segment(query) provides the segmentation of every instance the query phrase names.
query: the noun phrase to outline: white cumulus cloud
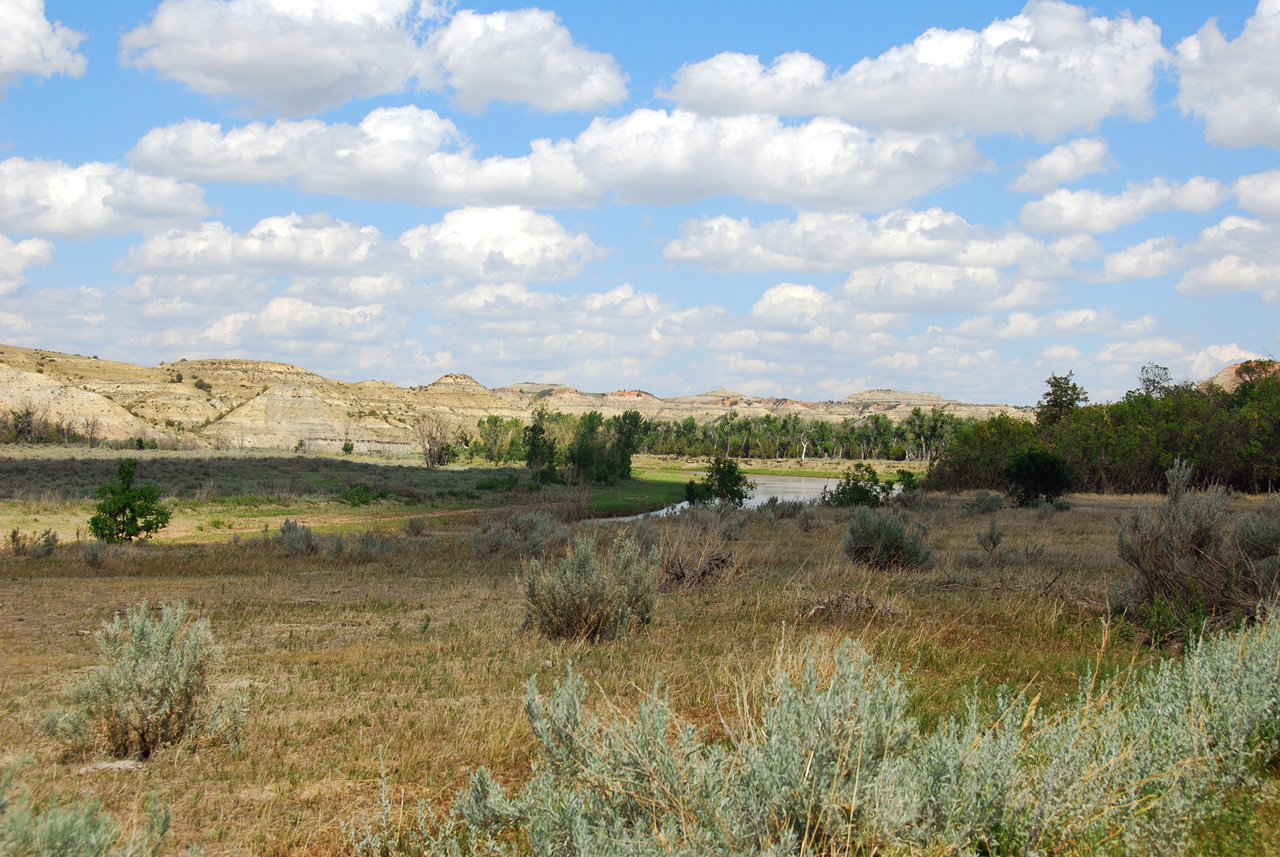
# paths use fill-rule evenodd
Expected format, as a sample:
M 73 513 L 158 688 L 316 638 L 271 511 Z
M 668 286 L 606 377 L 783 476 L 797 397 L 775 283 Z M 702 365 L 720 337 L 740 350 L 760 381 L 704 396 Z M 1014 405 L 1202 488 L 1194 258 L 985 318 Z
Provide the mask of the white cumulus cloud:
M 1176 270 L 1186 263 L 1186 254 L 1175 236 L 1162 236 L 1152 238 L 1107 255 L 1104 259 L 1104 278 L 1113 281 L 1120 281 L 1158 277 Z
M 357 270 L 372 259 L 383 243 L 382 235 L 374 227 L 360 227 L 322 215 L 306 218 L 294 214 L 265 218 L 246 232 L 238 233 L 221 222 L 206 222 L 196 229 L 174 229 L 154 234 L 130 253 L 124 265 L 126 269 L 152 271 L 175 270 L 198 271 L 221 270 L 298 272 L 303 271 L 322 271 L 326 273 Z
M 971 224 L 957 214 L 937 207 L 922 211 L 897 209 L 872 220 L 854 213 L 801 211 L 794 218 L 754 223 L 748 218 L 718 216 L 683 222 L 680 237 L 667 244 L 662 253 L 670 261 L 689 262 L 719 272 L 781 270 L 830 271 L 889 261 L 930 261 L 972 266 L 1006 267 L 1052 256 L 1056 253 L 1038 239 L 1013 229 L 988 229 Z
M 1010 309 L 1041 304 L 1052 290 L 1048 284 L 1011 277 L 994 268 L 910 262 L 897 262 L 855 269 L 838 291 L 860 308 L 909 313 Z
M 1252 213 L 1270 220 L 1280 220 L 1280 170 L 1271 170 L 1265 172 L 1242 176 L 1234 182 L 1234 188 L 1239 204 Z
M 414 81 L 427 90 L 451 87 L 459 104 L 469 110 L 482 110 L 490 100 L 520 101 L 548 111 L 595 109 L 625 98 L 625 78 L 613 57 L 579 46 L 555 13 L 534 9 L 481 14 L 465 9 L 437 28 L 438 6 L 418 0 L 369 0 L 357 4 L 343 0 L 163 0 L 150 21 L 121 36 L 121 55 L 126 64 L 155 71 L 201 93 L 253 101 L 290 115 L 314 113 L 359 97 L 371 97 L 401 90 Z
M 1216 179 L 1193 177 L 1184 183 L 1172 182 L 1159 178 L 1143 183 L 1129 183 L 1125 191 L 1115 196 L 1090 189 L 1074 190 L 1060 189 L 1047 194 L 1040 200 L 1026 203 L 1020 211 L 1020 224 L 1033 232 L 1066 233 L 1106 233 L 1140 221 L 1155 212 L 1177 210 L 1205 213 L 1218 206 L 1229 197 L 1229 191 Z
M 467 208 L 448 212 L 439 223 L 415 227 L 402 235 L 399 241 L 407 249 L 416 269 L 446 273 L 472 280 L 517 280 L 522 281 L 561 280 L 576 276 L 587 263 L 604 254 L 585 233 L 571 234 L 552 216 L 512 206 L 493 208 Z
M 1185 114 L 1193 114 L 1204 120 L 1206 137 L 1213 142 L 1232 147 L 1260 144 L 1280 147 L 1280 69 L 1275 61 L 1280 48 L 1280 0 L 1262 0 L 1236 41 L 1227 41 L 1214 20 L 1210 20 L 1199 32 L 1182 40 L 1177 46 L 1177 68 L 1180 76 L 1179 105 Z
M 44 0 L 5 0 L 0 6 L 0 99 L 5 88 L 14 84 L 22 74 L 33 74 L 47 79 L 58 73 L 78 77 L 84 73 L 88 61 L 76 50 L 85 36 L 59 23 L 51 23 L 46 17 Z
M 1074 129 L 1096 127 L 1102 119 L 1117 114 L 1141 121 L 1152 114 L 1151 96 L 1160 70 L 1170 57 L 1160 41 L 1160 29 L 1149 19 L 1089 17 L 1085 8 L 1054 0 L 1032 0 L 1018 16 L 995 21 L 982 31 L 930 29 L 910 44 L 898 46 L 875 58 L 864 58 L 845 71 L 832 73 L 818 58 L 799 52 L 784 54 L 766 68 L 758 57 L 729 52 L 680 68 L 667 95 L 685 108 L 708 114 L 768 112 L 783 115 L 831 115 L 884 127 L 933 132 L 956 125 L 975 132 L 1031 134 L 1041 139 L 1054 139 Z
M 1237 291 L 1257 291 L 1266 304 L 1280 303 L 1280 237 L 1276 225 L 1240 216 L 1228 216 L 1216 225 L 1202 230 L 1198 239 L 1189 246 L 1190 251 L 1203 259 L 1202 263 L 1186 271 L 1176 287 L 1182 295 L 1205 297 Z
M 820 118 L 793 126 L 769 116 L 704 117 L 685 111 L 639 110 L 615 119 L 597 117 L 575 140 L 534 140 L 527 156 L 477 159 L 451 122 L 426 109 L 403 107 L 373 110 L 358 126 L 314 120 L 254 123 L 224 132 L 215 124 L 193 120 L 149 131 L 129 155 L 130 162 L 155 173 L 209 181 L 290 182 L 307 191 L 426 204 L 519 205 L 538 207 L 593 204 L 610 198 L 623 203 L 678 203 L 726 193 L 767 202 L 846 208 L 884 208 L 927 192 L 987 163 L 972 142 L 946 134 L 871 133 L 837 119 Z
M 470 10 L 459 11 L 446 25 L 432 34 L 427 45 L 428 56 L 444 73 L 455 93 L 454 101 L 465 110 L 479 113 L 492 100 L 517 101 L 548 111 L 589 111 L 615 103 L 626 97 L 626 76 L 610 54 L 593 51 L 574 43 L 571 34 L 553 12 L 535 8 L 480 14 Z
M 209 212 L 209 206 L 204 203 L 204 189 L 188 182 L 147 175 L 113 163 L 91 162 L 74 168 L 59 161 L 31 160 L 15 157 L 0 162 L 0 229 L 13 232 L 76 238 L 102 233 L 121 233 L 155 228 L 176 222 L 193 220 Z
M 341 278 L 337 283 L 308 280 L 295 289 L 312 295 L 317 289 L 375 297 L 402 291 L 403 278 L 442 275 L 470 281 L 502 281 L 521 282 L 568 279 L 604 253 L 586 234 L 571 234 L 552 216 L 514 207 L 496 208 L 465 208 L 446 213 L 439 222 L 412 227 L 396 240 L 387 240 L 376 228 L 334 219 L 324 214 L 305 216 L 295 214 L 265 218 L 246 232 L 237 232 L 220 222 L 207 222 L 194 229 L 173 229 L 152 235 L 120 264 L 123 270 L 150 272 L 214 272 L 310 274 Z
M 1108 170 L 1110 160 L 1107 142 L 1100 138 L 1079 138 L 1060 145 L 1027 165 L 1023 173 L 1009 185 L 1011 190 L 1023 192 L 1046 192 L 1081 177 Z
M 0 295 L 10 293 L 26 283 L 24 272 L 28 267 L 51 264 L 54 257 L 54 248 L 51 242 L 43 239 L 33 238 L 15 242 L 6 235 L 0 234 Z

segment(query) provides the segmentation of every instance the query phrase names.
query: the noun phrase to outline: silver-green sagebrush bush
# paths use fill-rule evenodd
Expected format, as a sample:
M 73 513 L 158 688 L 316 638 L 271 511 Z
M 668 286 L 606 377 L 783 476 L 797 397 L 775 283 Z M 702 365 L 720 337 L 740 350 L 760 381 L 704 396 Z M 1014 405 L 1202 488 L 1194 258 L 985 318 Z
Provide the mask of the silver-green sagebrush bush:
M 93 672 L 74 683 L 56 706 L 45 714 L 40 724 L 48 734 L 81 751 L 100 747 L 114 757 L 147 759 L 156 749 L 186 739 L 204 743 L 224 741 L 237 749 L 244 718 L 241 699 L 211 699 L 208 674 L 221 656 L 205 619 L 187 622 L 185 604 L 164 605 L 157 620 L 144 601 L 138 608 L 104 623 L 96 635 L 102 662 Z
M 67 805 L 61 804 L 56 796 L 39 806 L 24 792 L 11 799 L 9 793 L 16 766 L 0 774 L 0 855 L 16 857 L 150 857 L 157 854 L 170 822 L 168 809 L 153 801 L 145 829 L 127 837 L 122 826 L 104 809 L 99 798 L 92 797 Z
M 616 640 L 628 636 L 635 628 L 649 623 L 656 601 L 660 559 L 656 548 L 644 557 L 634 540 L 620 535 L 602 555 L 598 557 L 594 537 L 574 538 L 568 555 L 554 563 L 531 560 L 524 573 L 525 603 L 526 612 L 521 628 L 534 630 L 552 639 L 584 639 L 592 642 Z
M 909 526 L 898 512 L 872 510 L 864 506 L 855 506 L 850 518 L 849 532 L 844 545 L 844 551 L 852 561 L 883 569 L 928 565 L 931 558 L 931 550 L 925 541 L 923 528 L 916 522 Z
M 531 678 L 525 708 L 538 746 L 532 779 L 511 795 L 484 769 L 477 770 L 439 825 L 421 808 L 415 827 L 399 827 L 389 813 L 348 840 L 358 854 L 713 855 L 848 854 L 904 847 L 943 848 L 947 853 L 1017 855 L 1094 850 L 1179 853 L 1193 824 L 1213 813 L 1221 790 L 1249 785 L 1280 757 L 1280 622 L 1265 621 L 1231 634 L 1204 640 L 1183 658 L 1107 680 L 1086 676 L 1074 698 L 1048 714 L 1036 700 L 1002 692 L 990 707 L 970 699 L 965 711 L 925 734 L 908 714 L 910 694 L 904 677 L 880 666 L 856 644 L 844 644 L 827 679 L 812 653 L 798 678 L 780 673 L 759 717 L 743 725 L 729 742 L 715 741 L 675 717 L 665 697 L 655 692 L 633 717 L 602 721 L 585 712 L 586 685 L 573 668 L 546 699 Z
M 1229 493 L 1220 486 L 1200 491 L 1191 489 L 1191 467 L 1180 460 L 1166 472 L 1167 492 L 1165 503 L 1157 509 L 1138 508 L 1118 524 L 1117 553 L 1135 572 L 1132 584 L 1120 597 L 1119 606 L 1136 614 L 1156 640 L 1193 635 L 1206 625 L 1218 627 L 1249 618 L 1280 595 L 1280 505 L 1272 503 L 1232 522 L 1228 511 Z

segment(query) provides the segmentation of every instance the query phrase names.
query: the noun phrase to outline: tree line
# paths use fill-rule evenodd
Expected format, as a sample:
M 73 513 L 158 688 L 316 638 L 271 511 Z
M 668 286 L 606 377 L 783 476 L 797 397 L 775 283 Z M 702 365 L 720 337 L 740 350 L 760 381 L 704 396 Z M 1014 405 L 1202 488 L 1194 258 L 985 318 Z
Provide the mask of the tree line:
M 600 431 L 605 438 L 618 431 L 615 419 L 625 422 L 627 444 L 634 444 L 634 453 L 696 457 L 855 460 L 876 459 L 931 461 L 943 452 L 958 428 L 973 422 L 936 408 L 925 411 L 917 407 L 898 425 L 882 414 L 836 422 L 786 415 L 740 416 L 734 409 L 710 422 L 700 422 L 691 416 L 679 421 L 645 419 L 636 410 L 605 420 L 595 411 L 580 416 L 542 411 L 534 414 L 535 436 L 553 441 L 566 456 L 571 448 L 585 449 L 591 445 L 581 437 L 580 427 L 586 420 L 588 436 Z M 479 420 L 475 436 L 468 439 L 470 453 L 493 463 L 525 461 L 529 458 L 530 428 L 519 419 L 490 416 Z
M 1168 369 L 1152 364 L 1142 367 L 1138 386 L 1116 402 L 1089 405 L 1087 392 L 1074 381 L 1073 374 L 1051 376 L 1038 405 L 1034 424 L 1000 416 L 962 426 L 930 470 L 929 485 L 946 491 L 1006 487 L 1012 462 L 1028 450 L 1044 451 L 1063 460 L 1074 491 L 1108 493 L 1160 492 L 1164 489 L 1165 472 L 1179 459 L 1192 465 L 1197 483 L 1227 486 L 1242 492 L 1273 491 L 1280 487 L 1280 373 L 1274 360 L 1247 361 L 1238 369 L 1239 386 L 1231 392 L 1215 385 L 1197 386 L 1189 382 L 1173 383 Z

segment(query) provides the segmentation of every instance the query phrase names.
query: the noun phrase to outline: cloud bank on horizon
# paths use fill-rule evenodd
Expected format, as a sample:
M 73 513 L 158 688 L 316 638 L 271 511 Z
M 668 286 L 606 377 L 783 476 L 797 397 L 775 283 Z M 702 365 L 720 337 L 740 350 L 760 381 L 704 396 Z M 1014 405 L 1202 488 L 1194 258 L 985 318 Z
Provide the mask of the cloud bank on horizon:
M 870 387 L 930 390 L 975 401 L 1034 402 L 1049 374 L 1073 370 L 1097 400 L 1123 395 L 1147 361 L 1199 380 L 1232 362 L 1280 350 L 1280 0 L 1221 4 L 1216 16 L 1155 2 L 1085 7 L 1057 0 L 947 4 L 914 0 L 875 12 L 801 1 L 783 13 L 773 4 L 599 4 L 570 0 L 551 8 L 466 7 L 430 0 L 136 0 L 110 4 L 0 0 L 0 341 L 149 362 L 207 355 L 281 360 L 348 380 L 376 377 L 414 385 L 457 370 L 493 386 L 527 379 L 678 395 L 724 386 L 760 394 L 830 400 Z

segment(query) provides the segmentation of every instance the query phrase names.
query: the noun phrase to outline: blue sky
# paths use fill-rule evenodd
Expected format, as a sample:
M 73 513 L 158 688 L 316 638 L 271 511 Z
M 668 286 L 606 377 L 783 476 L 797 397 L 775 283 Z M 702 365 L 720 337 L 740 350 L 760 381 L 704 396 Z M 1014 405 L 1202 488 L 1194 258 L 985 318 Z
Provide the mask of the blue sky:
M 104 3 L 0 0 L 0 341 L 146 363 L 209 356 L 282 360 L 340 379 L 424 384 L 447 372 L 467 372 L 489 387 L 533 379 L 598 391 L 639 388 L 667 397 L 724 386 L 750 393 L 826 401 L 876 386 L 929 391 L 972 401 L 1034 403 L 1049 374 L 1072 371 L 1098 401 L 1123 395 L 1147 361 L 1170 367 L 1177 379 L 1203 379 L 1230 363 L 1280 350 L 1280 0 L 1251 4 L 885 3 L 566 3 L 535 7 L 386 0 L 174 0 Z

